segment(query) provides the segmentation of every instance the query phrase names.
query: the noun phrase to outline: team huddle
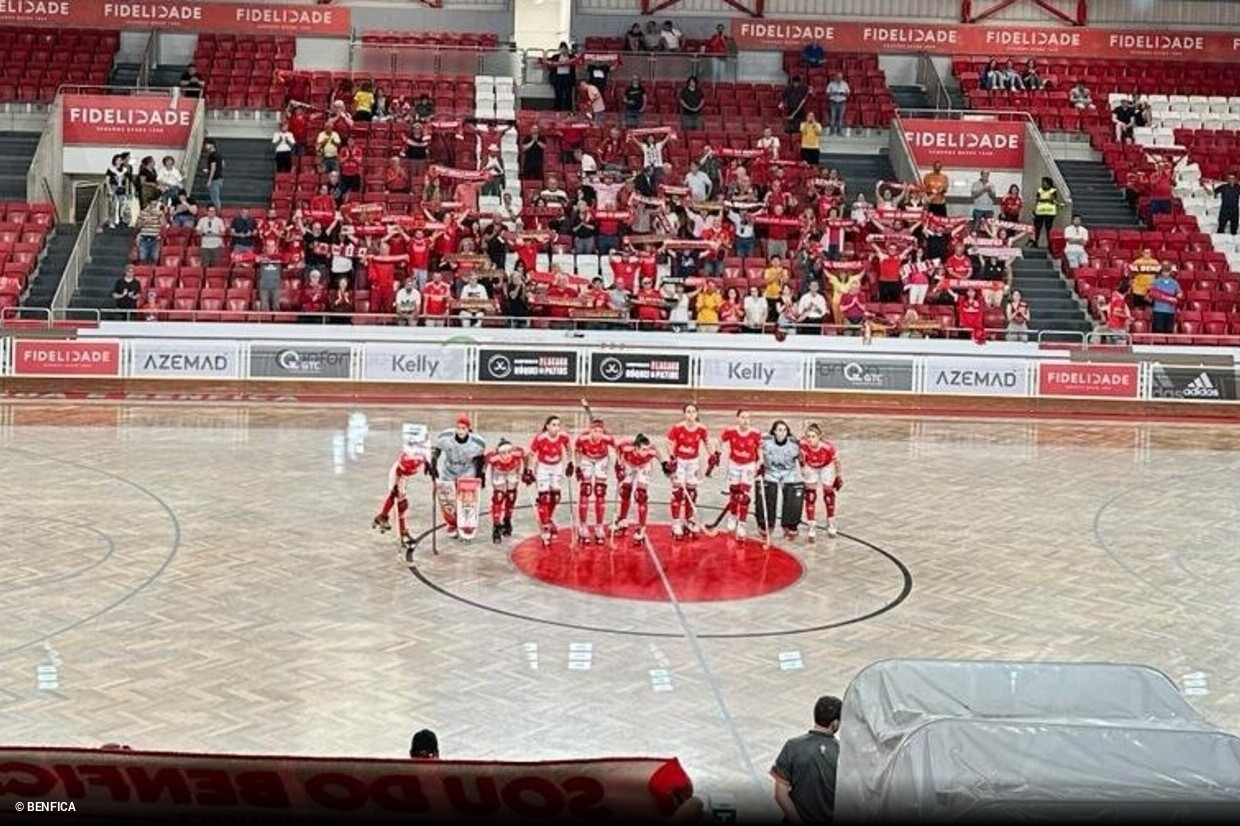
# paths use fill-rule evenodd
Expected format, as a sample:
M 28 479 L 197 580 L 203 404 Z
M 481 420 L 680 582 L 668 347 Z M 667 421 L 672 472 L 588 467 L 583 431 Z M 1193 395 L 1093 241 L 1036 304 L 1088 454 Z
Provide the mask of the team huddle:
M 663 451 L 642 433 L 621 440 L 609 432 L 603 420 L 591 416 L 588 428 L 572 439 L 558 416 L 550 416 L 526 449 L 501 438 L 491 450 L 463 414 L 429 444 L 425 425 L 405 425 L 403 449 L 389 472 L 387 495 L 371 526 L 383 532 L 391 530 L 390 513 L 395 507 L 401 543 L 411 554 L 415 541 L 407 525 L 407 484 L 417 474 L 429 475 L 448 536 L 471 540 L 477 531 L 481 491 L 490 479 L 492 539 L 496 544 L 512 534 L 512 518 L 521 485 L 536 487 L 535 507 L 542 543 L 548 548 L 559 532 L 554 518 L 566 486 L 576 483 L 576 539 L 581 543 L 603 544 L 633 527 L 632 542 L 646 542 L 652 472 L 657 465 L 671 482 L 670 516 L 672 537 L 680 539 L 701 533 L 714 534 L 722 521 L 726 531 L 743 541 L 751 508 L 768 544 L 775 528 L 782 528 L 785 538 L 795 539 L 804 521 L 809 541 L 816 539 L 816 510 L 820 495 L 825 509 L 827 536 L 836 537 L 836 495 L 843 485 L 837 448 L 812 423 L 798 439 L 784 420 L 777 420 L 765 433 L 751 426 L 749 412 L 740 409 L 732 426 L 725 428 L 716 440 L 699 420 L 697 406 L 685 404 L 682 419 L 667 430 Z M 701 479 L 710 477 L 726 457 L 727 504 L 717 520 L 707 525 L 697 505 Z M 617 482 L 615 521 L 606 521 L 611 477 Z

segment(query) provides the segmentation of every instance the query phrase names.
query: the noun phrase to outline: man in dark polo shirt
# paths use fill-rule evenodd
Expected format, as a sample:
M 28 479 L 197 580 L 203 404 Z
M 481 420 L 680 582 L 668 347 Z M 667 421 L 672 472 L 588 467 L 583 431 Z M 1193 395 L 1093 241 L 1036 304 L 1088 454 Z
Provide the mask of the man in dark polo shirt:
M 839 756 L 839 744 L 835 736 L 840 726 L 841 699 L 833 696 L 821 696 L 814 706 L 814 727 L 805 734 L 786 741 L 770 772 L 775 780 L 775 800 L 784 814 L 786 824 L 830 824 L 834 818 L 836 776 Z

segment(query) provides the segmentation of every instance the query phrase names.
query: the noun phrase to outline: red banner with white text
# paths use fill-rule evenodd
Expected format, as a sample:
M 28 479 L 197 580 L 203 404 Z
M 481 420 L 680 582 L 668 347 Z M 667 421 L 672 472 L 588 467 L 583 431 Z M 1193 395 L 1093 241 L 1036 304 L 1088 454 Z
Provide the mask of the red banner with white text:
M 0 0 L 0 25 L 47 25 L 117 29 L 283 35 L 288 36 L 323 36 L 346 37 L 351 33 L 350 12 L 348 8 L 335 5 L 201 2 L 197 0 L 130 0 L 126 2 L 105 2 L 101 0 Z
M 902 118 L 900 122 L 909 142 L 915 163 L 921 167 L 930 167 L 936 160 L 948 168 L 1022 169 L 1024 162 L 1025 127 L 1023 122 L 990 120 L 953 120 Z
M 731 35 L 741 49 L 765 48 L 795 51 L 816 40 L 828 51 L 890 52 L 925 52 L 953 55 L 1052 58 L 1056 57 L 1173 60 L 1231 61 L 1240 57 L 1240 37 L 1221 32 L 973 25 L 873 21 L 824 23 L 810 20 L 764 20 L 733 18 Z
M 118 147 L 143 147 L 184 148 L 191 134 L 197 99 L 179 97 L 175 100 L 165 95 L 99 95 L 66 93 L 62 97 L 62 121 L 63 143 L 67 145 Z
M 692 791 L 689 780 L 675 759 L 636 758 L 524 763 L 391 760 L 161 753 L 114 750 L 0 748 L 0 810 L 9 811 L 36 803 L 72 804 L 78 816 L 133 821 L 177 818 L 271 821 L 349 820 L 409 822 L 510 822 L 516 820 L 643 822 L 667 818 Z
M 120 375 L 120 341 L 14 339 L 12 373 L 17 376 L 40 375 L 73 376 L 99 376 L 114 377 Z
M 1060 364 L 1042 362 L 1038 366 L 1038 394 L 1046 396 L 1099 397 L 1108 398 L 1137 398 L 1139 389 L 1138 366 L 1134 364 L 1104 364 L 1082 363 Z

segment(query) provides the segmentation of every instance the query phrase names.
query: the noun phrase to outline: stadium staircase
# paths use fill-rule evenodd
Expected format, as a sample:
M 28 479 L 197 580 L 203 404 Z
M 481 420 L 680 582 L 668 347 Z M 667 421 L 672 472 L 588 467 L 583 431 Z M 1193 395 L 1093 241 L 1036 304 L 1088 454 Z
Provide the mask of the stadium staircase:
M 113 286 L 128 262 L 137 231 L 126 227 L 110 228 L 105 226 L 93 241 L 90 262 L 80 275 L 77 290 L 70 302 L 71 308 L 96 309 L 105 312 L 114 308 L 115 302 L 111 296 Z
M 25 201 L 27 197 L 27 173 L 34 155 L 40 136 L 39 132 L 0 132 L 0 201 Z
M 63 277 L 64 270 L 77 238 L 77 225 L 70 224 L 53 229 L 44 248 L 44 253 L 32 277 L 28 292 L 22 306 L 36 308 L 49 308 Z
M 1013 265 L 1012 288 L 1020 290 L 1029 305 L 1031 318 L 1029 326 L 1031 330 L 1075 331 L 1083 334 L 1089 332 L 1093 327 L 1082 304 L 1075 295 L 1069 282 L 1061 274 L 1046 249 L 1034 249 L 1027 246 L 1023 248 L 1023 258 L 1016 259 Z
M 1067 183 L 1072 194 L 1074 214 L 1081 215 L 1084 226 L 1090 230 L 1106 228 L 1142 230 L 1144 226 L 1134 211 L 1130 209 L 1122 197 L 1122 191 L 1117 187 L 1112 171 L 1101 161 L 1076 161 L 1060 160 L 1057 164 Z M 1031 201 L 1031 193 L 1026 193 L 1026 200 Z
M 138 80 L 141 68 L 141 64 L 135 63 L 117 63 L 114 66 L 111 74 L 109 78 L 109 85 L 114 87 L 123 88 L 134 88 L 138 85 Z
M 933 109 L 933 105 L 924 89 L 920 86 L 910 86 L 894 85 L 890 87 L 892 97 L 898 110 L 902 113 L 917 110 L 926 110 Z
M 896 180 L 896 175 L 887 154 L 859 154 L 823 153 L 819 164 L 825 169 L 836 169 L 847 185 L 847 200 L 850 204 L 858 192 L 865 193 L 867 200 L 872 201 L 876 182 L 880 180 Z
M 219 139 L 217 143 L 224 161 L 225 175 L 222 193 L 223 207 L 248 207 L 265 210 L 271 203 L 275 171 L 274 157 L 269 139 Z M 206 158 L 205 154 L 201 157 L 191 197 L 201 206 L 210 203 L 201 168 L 205 166 Z

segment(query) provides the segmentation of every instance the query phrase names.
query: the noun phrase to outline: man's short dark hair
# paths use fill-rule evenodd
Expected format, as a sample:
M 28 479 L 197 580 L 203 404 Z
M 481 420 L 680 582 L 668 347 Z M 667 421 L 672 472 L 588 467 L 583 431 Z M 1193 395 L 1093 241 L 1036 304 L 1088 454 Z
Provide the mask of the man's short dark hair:
M 428 729 L 423 729 L 416 732 L 412 737 L 410 749 L 410 757 L 417 759 L 437 758 L 439 754 L 439 748 L 436 734 Z
M 816 701 L 814 709 L 814 720 L 816 727 L 827 728 L 840 719 L 842 703 L 838 697 L 827 695 L 821 697 Z

